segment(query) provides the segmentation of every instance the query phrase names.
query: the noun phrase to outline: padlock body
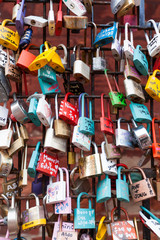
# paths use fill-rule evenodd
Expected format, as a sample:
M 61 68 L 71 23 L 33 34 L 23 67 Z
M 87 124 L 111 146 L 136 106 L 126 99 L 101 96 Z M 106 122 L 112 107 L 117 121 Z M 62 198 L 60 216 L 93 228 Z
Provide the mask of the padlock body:
M 19 187 L 22 188 L 26 186 L 27 186 L 27 169 L 24 169 L 20 171 L 19 176 Z
M 47 187 L 47 204 L 54 204 L 60 202 L 64 202 L 66 199 L 66 182 L 64 181 L 58 181 L 60 182 L 55 182 L 51 184 L 50 183 Z
M 132 148 L 130 149 L 134 148 L 133 139 L 132 133 L 127 130 L 123 129 L 117 129 L 119 128 L 115 129 L 116 145 L 117 146 L 123 148 Z
M 145 87 L 145 91 L 154 99 L 159 102 L 160 100 L 160 80 L 157 78 L 151 75 L 152 76 L 149 76 L 147 83 Z
M 76 158 L 76 153 L 74 152 L 68 152 L 68 163 L 69 165 L 74 164 L 75 164 Z
M 95 210 L 93 209 L 79 208 L 75 208 L 74 211 L 74 228 L 77 229 L 94 229 L 95 227 Z M 83 221 L 80 220 L 83 218 Z
M 145 76 L 148 75 L 148 62 L 146 57 L 140 50 L 136 48 L 134 51 L 133 61 L 136 68 L 141 74 Z
M 0 44 L 14 51 L 17 51 L 18 47 L 19 47 L 20 37 L 17 32 L 15 32 L 10 29 L 6 27 L 1 25 L 0 28 L 0 32 L 2 36 L 0 38 Z M 9 36 L 11 37 L 8 37 Z
M 95 134 L 95 132 L 94 121 L 86 117 L 80 117 L 79 120 L 80 129 L 79 130 L 80 132 L 86 135 L 90 135 L 91 136 Z
M 55 136 L 63 138 L 70 138 L 71 134 L 71 130 L 70 125 L 63 121 L 64 120 L 57 119 L 55 120 L 54 120 Z
M 45 80 L 40 79 L 42 78 L 38 78 L 39 83 L 43 94 L 46 95 L 48 95 L 54 93 L 60 93 L 61 91 L 59 87 L 58 81 L 54 83 L 50 83 L 45 81 Z
M 124 81 L 125 90 L 127 99 L 133 102 L 143 103 L 145 100 L 144 94 L 142 88 L 142 86 L 138 83 L 132 80 L 133 79 L 127 79 L 127 77 Z
M 111 120 L 105 117 L 101 117 L 100 120 L 101 131 L 105 133 L 105 134 L 112 135 L 114 134 L 113 123 Z
M 116 179 L 116 195 L 118 200 L 120 201 L 129 202 L 129 188 L 128 183 L 124 180 L 120 179 Z
M 106 68 L 106 63 L 105 59 L 104 59 L 101 57 L 94 57 L 93 60 L 93 70 L 96 71 L 104 71 Z
M 78 122 L 79 114 L 78 108 L 69 102 L 64 100 L 62 101 L 61 101 L 59 113 L 59 118 L 60 118 L 66 122 L 67 123 L 71 125 L 76 126 Z
M 113 176 L 117 175 L 117 171 L 116 160 L 112 159 L 108 160 L 106 155 L 105 153 L 101 153 L 101 159 L 102 169 L 103 173 L 110 175 L 114 175 Z
M 124 4 L 125 2 L 125 0 L 112 0 L 111 3 L 111 10 L 113 14 L 116 14 L 121 8 Z
M 84 134 L 80 132 L 80 126 L 78 125 L 74 127 L 72 139 L 72 143 L 79 148 L 85 151 L 90 151 L 91 141 L 91 137 Z
M 151 39 L 147 45 L 148 52 L 151 57 L 153 57 L 157 55 L 160 51 L 160 34 L 155 34 L 153 38 Z
M 97 203 L 101 203 L 106 201 L 110 199 L 111 197 L 111 180 L 109 178 L 105 177 L 104 179 L 98 182 L 97 186 L 96 201 Z
M 40 126 L 41 124 L 41 123 L 38 117 L 36 112 L 38 104 L 38 100 L 36 98 L 32 98 L 30 101 L 29 110 L 28 111 L 28 115 L 31 120 L 36 126 Z
M 148 132 L 147 131 L 144 127 L 145 126 L 141 125 L 136 128 L 133 128 L 132 130 L 135 137 L 138 143 L 139 147 L 143 150 L 145 150 L 152 147 L 152 142 Z
M 50 66 L 46 65 L 42 68 L 38 69 L 38 78 L 40 78 L 45 81 L 50 83 L 54 83 L 57 82 L 56 73 Z
M 1 159 L 0 164 L 0 176 L 7 177 L 10 173 L 12 168 L 13 162 L 12 158 L 9 157 L 6 151 L 0 151 L 0 161 Z
M 90 81 L 90 67 L 82 61 L 81 60 L 77 60 L 74 62 L 73 69 L 73 75 L 75 79 L 76 77 L 76 80 L 86 83 Z
M 126 78 L 131 79 L 138 83 L 141 83 L 141 78 L 135 67 L 130 65 L 131 64 L 127 64 L 125 67 L 125 70 Z
M 17 16 L 18 10 L 20 9 L 21 3 L 17 3 L 16 6 L 15 4 L 12 10 L 12 21 L 16 21 L 15 20 Z
M 109 96 L 111 100 L 111 102 L 114 107 L 121 108 L 125 107 L 127 105 L 125 99 L 124 95 L 121 93 L 115 91 L 113 92 L 109 92 Z
M 22 137 L 24 140 L 24 142 L 26 142 L 30 139 L 29 138 L 28 132 L 25 125 L 21 125 L 20 128 L 20 133 Z
M 114 39 L 114 41 L 112 43 L 111 48 L 112 54 L 115 60 L 118 61 L 121 59 L 122 55 L 122 48 L 119 41 L 117 40 L 119 39 Z
M 16 178 L 12 179 L 8 180 L 10 181 L 4 182 L 2 184 L 3 193 L 8 197 L 11 197 L 13 194 L 14 192 L 15 196 L 18 192 L 18 179 Z
M 19 137 L 18 139 L 13 142 L 8 150 L 8 153 L 11 158 L 12 156 L 12 155 L 19 151 L 23 148 L 24 148 L 24 141 L 22 137 Z
M 56 19 L 55 34 L 56 36 L 60 36 L 62 29 L 62 14 L 63 16 L 62 11 L 58 11 L 57 14 Z
M 152 146 L 153 158 L 154 158 L 158 160 L 160 159 L 160 143 L 153 143 Z
M 124 40 L 124 53 L 127 59 L 129 59 L 133 61 L 134 49 L 135 49 L 132 43 L 130 43 L 132 42 L 128 40 Z
M 7 122 L 8 114 L 8 109 L 6 107 L 0 106 L 0 126 L 5 126 Z
M 46 100 L 41 98 L 40 100 L 39 98 L 39 100 L 36 112 L 39 119 L 43 125 L 47 127 L 48 126 L 49 128 L 50 124 L 51 118 L 52 111 L 51 113 L 51 108 L 47 101 Z
M 37 164 L 39 157 L 40 153 L 34 150 L 31 157 L 28 167 L 28 175 L 33 178 L 36 176 L 36 170 Z
M 112 159 L 120 159 L 121 157 L 121 153 L 119 147 L 117 147 L 117 146 L 112 144 L 108 144 L 106 148 L 105 149 L 106 154 L 107 158 L 107 159 L 111 160 Z

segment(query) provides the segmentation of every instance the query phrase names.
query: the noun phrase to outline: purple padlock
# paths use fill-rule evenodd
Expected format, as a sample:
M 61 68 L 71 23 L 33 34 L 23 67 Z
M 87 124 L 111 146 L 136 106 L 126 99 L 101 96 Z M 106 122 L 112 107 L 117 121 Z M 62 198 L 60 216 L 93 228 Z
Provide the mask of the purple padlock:
M 26 8 L 24 4 L 25 0 L 22 0 L 20 8 L 17 13 L 17 16 L 15 22 L 16 28 L 18 32 L 18 33 L 21 37 L 24 33 L 24 19 L 26 11 Z
M 35 193 L 37 196 L 43 193 L 43 177 L 38 178 L 39 174 L 40 173 L 37 173 L 35 179 L 32 183 L 32 193 Z M 45 193 L 46 192 L 47 186 L 49 183 L 49 177 L 48 177 L 44 175 L 45 181 L 45 187 L 44 185 L 45 189 Z

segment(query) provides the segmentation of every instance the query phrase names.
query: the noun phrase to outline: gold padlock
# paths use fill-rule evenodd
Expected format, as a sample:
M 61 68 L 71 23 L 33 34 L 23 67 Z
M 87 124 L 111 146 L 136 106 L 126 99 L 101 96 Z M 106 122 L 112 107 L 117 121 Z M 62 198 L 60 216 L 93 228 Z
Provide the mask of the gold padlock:
M 154 190 L 155 190 L 156 196 L 157 201 L 160 201 L 160 170 L 158 166 L 155 166 L 156 170 L 156 179 L 153 179 L 152 182 Z
M 29 137 L 28 132 L 25 125 L 20 124 L 20 133 L 22 137 L 23 138 L 25 143 L 29 140 Z
M 72 152 L 71 149 L 71 144 L 70 146 L 70 151 L 68 153 L 68 163 L 69 165 L 77 163 L 76 162 L 76 154 L 73 150 L 73 146 L 72 148 Z
M 18 47 L 19 47 L 20 37 L 17 31 L 15 32 L 12 30 L 6 27 L 5 28 L 5 24 L 9 22 L 13 22 L 13 21 L 9 19 L 5 19 L 2 23 L 2 25 L 0 27 L 0 45 L 4 45 L 3 46 L 10 49 L 14 51 L 17 51 Z
M 118 12 L 117 15 L 119 17 L 126 15 L 127 12 L 131 10 L 130 9 L 134 7 L 135 5 L 134 0 L 125 0 L 125 3 L 124 4 Z
M 12 158 L 10 157 L 9 156 L 6 150 L 1 150 L 0 153 L 0 176 L 7 177 L 9 175 L 12 168 L 13 162 Z
M 21 188 L 25 187 L 26 185 L 27 187 L 27 167 L 26 169 L 27 161 L 27 145 L 26 145 L 24 150 L 23 153 L 22 157 L 21 170 L 19 176 L 19 185 L 17 185 Z

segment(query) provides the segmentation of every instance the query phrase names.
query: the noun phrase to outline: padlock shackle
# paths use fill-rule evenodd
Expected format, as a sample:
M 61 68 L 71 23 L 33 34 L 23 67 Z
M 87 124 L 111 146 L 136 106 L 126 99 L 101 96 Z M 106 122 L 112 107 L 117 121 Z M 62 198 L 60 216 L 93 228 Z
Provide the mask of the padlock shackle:
M 55 119 L 55 117 L 52 117 L 51 119 L 50 126 L 51 130 L 53 128 L 53 124 Z
M 160 219 L 158 218 L 151 212 L 149 210 L 142 206 L 139 207 L 148 214 L 150 215 L 150 217 L 157 221 L 159 223 L 160 223 Z
M 101 148 L 102 154 L 106 154 L 105 150 L 105 146 L 106 142 L 104 140 L 101 144 Z
M 123 118 L 120 117 L 117 121 L 118 129 L 121 129 L 121 124 L 120 126 L 121 122 L 120 124 L 121 120 L 123 120 L 127 121 L 125 120 L 127 119 Z M 130 126 L 127 122 L 128 129 L 129 133 L 131 129 L 130 130 Z
M 27 163 L 27 152 L 28 148 L 26 143 L 24 150 L 22 158 L 21 169 L 21 170 L 26 169 Z
M 47 196 L 46 194 L 43 198 L 43 202 L 44 214 L 47 221 L 49 220 L 49 218 L 47 210 L 46 203 Z
M 76 187 L 74 179 L 75 173 L 78 171 L 79 167 L 77 166 L 74 168 L 73 168 L 70 174 L 70 177 L 71 183 L 74 189 Z
M 147 21 L 147 23 L 151 22 L 152 23 L 154 28 L 157 35 L 159 34 L 159 31 L 157 26 L 155 20 L 151 19 Z
M 82 45 L 83 44 L 79 44 L 77 45 L 76 54 L 76 60 L 79 60 L 80 58 L 80 49 Z
M 81 103 L 82 107 L 82 112 L 81 116 L 84 117 L 84 98 L 85 94 L 87 96 L 89 95 L 87 93 L 83 93 L 82 96 L 82 105 Z M 90 99 L 89 100 L 89 119 L 92 120 L 92 103 Z M 86 110 L 88 113 L 87 109 Z
M 67 169 L 63 167 L 61 168 L 66 174 L 66 181 L 67 193 L 67 197 L 69 197 L 69 174 Z
M 13 193 L 11 197 L 11 209 L 15 208 L 15 193 Z
M 116 207 L 112 209 L 111 214 L 111 221 L 113 224 L 114 220 L 114 212 L 119 208 L 117 207 Z M 120 207 L 120 210 L 124 212 L 126 216 L 128 222 L 129 218 L 128 213 L 127 212 L 124 208 Z
M 75 95 L 73 93 L 69 92 L 67 92 L 65 96 L 64 101 L 67 101 L 68 100 L 68 96 L 71 95 Z
M 106 218 L 106 216 L 104 216 L 100 219 L 98 227 L 97 235 L 102 234 L 100 233 L 103 225 Z
M 152 120 L 152 129 L 153 139 L 153 143 L 156 144 L 157 142 L 156 138 L 155 125 L 155 120 L 160 120 L 160 119 L 154 117 Z M 158 122 L 159 132 L 159 136 L 160 134 L 160 125 Z
M 131 120 L 135 128 L 136 127 L 137 129 L 138 126 L 133 118 L 131 118 Z
M 146 179 L 146 176 L 143 170 L 142 169 L 142 168 L 135 166 L 136 167 L 131 167 L 130 170 L 132 170 L 136 169 L 141 172 L 143 178 Z M 133 184 L 130 173 L 129 172 L 128 177 L 130 184 Z
M 3 28 L 8 22 L 12 22 L 12 23 L 14 22 L 10 19 L 6 19 L 4 20 L 3 20 L 2 24 Z
M 118 173 L 117 171 L 118 179 L 119 180 L 121 180 L 121 171 L 122 170 L 125 168 L 121 166 L 119 167 L 118 168 Z M 124 173 L 122 175 L 123 175 L 123 179 L 126 183 L 126 174 Z
M 93 22 L 88 22 L 87 25 L 90 24 L 92 24 L 94 28 L 94 42 L 97 35 L 97 27 L 95 23 Z
M 55 97 L 55 111 L 56 119 L 57 121 L 59 119 L 58 115 L 59 117 L 58 112 L 58 94 L 56 94 Z
M 25 50 L 25 51 L 29 51 L 29 48 L 32 46 L 38 47 L 38 45 L 34 44 L 29 44 Z
M 35 151 L 38 152 L 39 152 L 40 147 L 41 143 L 40 140 L 36 145 Z
M 78 195 L 77 200 L 77 208 L 80 209 L 80 200 L 83 195 L 87 195 L 88 197 L 88 193 L 84 192 L 82 192 Z M 89 209 L 92 209 L 91 201 L 92 200 L 88 199 L 89 205 Z
M 18 132 L 18 137 L 20 137 L 20 133 L 19 129 L 18 124 L 19 123 L 15 122 L 16 128 L 17 134 Z
M 95 142 L 91 141 L 93 142 L 91 142 L 94 147 L 94 150 L 95 154 L 98 154 L 98 148 Z
M 57 11 L 62 11 L 62 0 L 60 0 L 59 5 L 59 10 Z
M 104 110 L 104 98 L 105 94 L 103 92 L 101 95 L 101 109 L 102 117 L 104 118 L 105 117 Z M 109 102 L 107 99 L 107 111 L 108 119 L 111 120 L 110 111 Z
M 30 196 L 34 196 L 36 202 L 36 206 L 39 206 L 39 200 L 38 196 L 35 195 L 37 194 L 32 193 L 28 195 Z
M 8 209 L 10 206 L 9 199 L 8 198 L 5 194 L 1 194 L 1 198 L 2 196 L 5 201 L 6 201 Z
M 12 122 L 11 118 L 9 118 L 9 122 L 8 129 L 12 128 L 11 127 Z
M 60 182 L 64 181 L 63 178 L 63 173 L 62 168 L 58 167 L 60 168 L 58 168 L 59 174 L 57 174 L 57 179 L 56 179 L 58 182 L 59 175 L 60 173 Z M 50 185 L 52 183 L 51 181 Z M 52 179 L 52 178 L 51 177 L 51 179 Z M 50 181 L 50 180 L 49 179 L 49 181 Z
M 96 51 L 96 58 L 100 56 L 100 47 L 98 47 Z
M 109 87 L 110 92 L 113 92 L 111 85 L 109 80 L 108 75 L 107 73 L 108 69 L 105 69 L 104 72 L 107 82 L 107 83 Z
M 133 46 L 133 33 L 132 29 L 129 29 L 130 24 L 128 22 L 126 23 L 125 24 L 125 40 L 129 40 L 128 35 L 128 31 L 130 31 L 130 40 Z
M 50 0 L 50 11 L 53 11 L 53 2 L 54 1 Z
M 64 44 L 60 44 L 56 47 L 59 48 L 57 47 L 62 47 L 64 52 L 64 57 L 63 58 L 64 62 L 67 62 L 67 49 L 65 45 Z
M 79 104 L 78 103 L 79 107 L 79 117 L 83 116 L 82 115 L 82 109 L 81 105 L 83 105 L 81 103 L 82 99 L 82 95 L 85 93 L 81 93 L 79 96 L 78 102 Z M 86 117 L 88 117 L 88 109 L 87 102 L 87 98 L 85 98 L 85 105 L 86 113 Z
M 28 102 L 33 98 L 35 98 L 39 100 L 41 98 L 45 99 L 45 95 L 41 93 L 42 94 L 36 93 L 33 94 L 27 98 L 27 102 Z
M 160 69 L 159 71 L 158 69 L 154 71 L 152 76 L 155 77 L 156 77 L 157 72 L 160 72 Z M 158 78 L 158 80 L 159 80 L 159 79 Z

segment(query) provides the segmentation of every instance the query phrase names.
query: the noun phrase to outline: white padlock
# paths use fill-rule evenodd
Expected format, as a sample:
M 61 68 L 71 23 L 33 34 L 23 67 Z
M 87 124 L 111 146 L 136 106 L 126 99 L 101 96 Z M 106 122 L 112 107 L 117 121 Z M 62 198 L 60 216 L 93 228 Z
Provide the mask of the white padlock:
M 82 1 L 76 0 L 63 0 L 64 3 L 70 11 L 72 11 L 75 15 L 80 16 L 81 16 L 87 13 L 85 6 L 80 2 Z
M 99 70 L 104 71 L 106 68 L 106 60 L 102 57 L 100 55 L 100 48 L 97 48 L 96 53 L 96 57 L 93 57 L 93 70 L 96 71 L 101 71 Z
M 36 112 L 39 119 L 44 126 L 48 127 L 50 126 L 52 111 L 51 112 L 51 107 L 45 99 L 45 95 L 43 95 L 39 100 L 37 107 L 37 108 Z
M 7 103 L 5 102 L 3 106 L 0 106 L 0 126 L 5 126 L 7 122 L 8 114 L 8 109 L 6 107 Z
M 125 0 L 111 0 L 111 4 L 110 7 L 111 5 L 111 10 L 113 14 L 116 14 L 124 4 L 125 2 Z
M 8 149 L 10 147 L 11 143 L 12 136 L 13 134 L 13 130 L 11 128 L 11 123 L 12 123 L 10 119 L 9 120 L 9 125 L 7 129 L 4 129 L 0 130 L 0 140 L 1 138 L 0 145 L 0 149 Z
M 31 26 L 38 27 L 42 28 L 48 25 L 48 20 L 44 18 L 38 16 L 34 16 L 33 15 L 25 17 L 24 18 L 24 23 L 29 25 Z
M 119 31 L 119 39 L 117 39 L 117 35 L 118 31 L 117 29 L 116 35 L 115 38 L 112 43 L 111 48 L 112 54 L 115 60 L 117 61 L 121 60 L 122 56 L 122 52 L 121 39 L 121 31 Z M 118 22 L 117 24 L 117 28 L 118 30 Z
M 133 61 L 134 50 L 135 50 L 133 43 L 133 33 L 131 29 L 130 30 L 130 40 L 128 40 L 128 28 L 130 24 L 127 22 L 125 25 L 125 38 L 123 47 L 124 49 L 124 53 L 127 59 L 129 59 Z

